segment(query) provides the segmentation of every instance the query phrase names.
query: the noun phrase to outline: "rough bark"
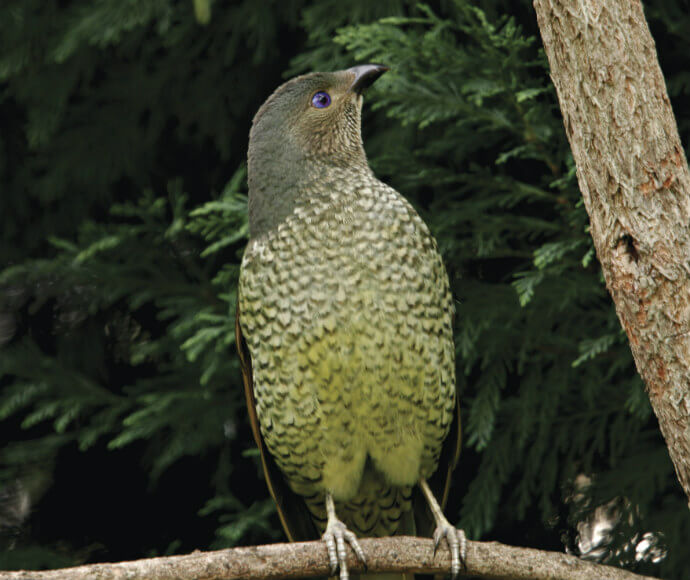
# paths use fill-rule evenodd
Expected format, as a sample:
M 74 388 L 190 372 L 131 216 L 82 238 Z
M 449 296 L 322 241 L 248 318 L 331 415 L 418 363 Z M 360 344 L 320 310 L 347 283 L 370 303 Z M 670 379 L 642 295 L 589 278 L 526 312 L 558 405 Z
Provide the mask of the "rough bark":
M 31 571 L 0 572 L 0 580 L 250 580 L 263 580 L 323 577 L 329 574 L 327 551 L 324 542 L 305 542 L 240 548 L 210 552 L 108 564 L 97 564 L 59 570 L 35 572 Z M 500 580 L 622 580 L 655 580 L 649 577 L 637 575 L 622 569 L 591 563 L 566 554 L 506 546 L 498 543 L 468 542 L 467 568 L 461 571 L 461 575 Z M 450 568 L 450 557 L 447 549 L 439 549 L 434 558 L 433 540 L 410 537 L 359 539 L 367 558 L 369 572 L 406 572 L 447 573 Z M 352 552 L 347 562 L 352 573 L 364 571 Z
M 690 499 L 690 227 L 690 176 L 655 49 L 639 0 L 534 0 L 538 22 L 577 169 L 578 181 L 591 222 L 591 232 L 604 276 L 623 327 L 627 333 L 637 368 L 644 381 L 679 480 Z

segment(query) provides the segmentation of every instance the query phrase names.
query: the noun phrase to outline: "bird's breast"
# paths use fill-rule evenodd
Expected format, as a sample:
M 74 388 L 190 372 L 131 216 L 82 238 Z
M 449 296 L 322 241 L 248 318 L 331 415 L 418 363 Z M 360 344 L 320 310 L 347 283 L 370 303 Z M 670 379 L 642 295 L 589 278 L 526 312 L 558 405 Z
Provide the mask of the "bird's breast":
M 451 323 L 452 307 L 445 271 L 428 230 L 409 205 L 385 189 L 377 195 L 360 195 L 346 204 L 324 203 L 300 209 L 268 236 L 254 241 L 245 256 L 240 283 L 241 322 L 253 360 L 257 411 L 268 446 L 279 458 L 298 448 L 313 461 L 313 471 L 337 497 L 347 498 L 355 492 L 367 457 L 395 485 L 410 485 L 432 468 L 436 451 L 450 423 L 454 392 L 454 371 Z M 289 471 L 288 459 L 280 466 Z

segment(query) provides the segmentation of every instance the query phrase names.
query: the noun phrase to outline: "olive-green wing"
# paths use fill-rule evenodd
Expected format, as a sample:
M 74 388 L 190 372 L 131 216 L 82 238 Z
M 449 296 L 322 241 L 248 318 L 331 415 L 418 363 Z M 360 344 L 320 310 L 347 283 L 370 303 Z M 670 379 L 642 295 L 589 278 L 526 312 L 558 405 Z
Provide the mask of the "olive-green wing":
M 266 482 L 270 493 L 276 503 L 278 514 L 289 541 L 306 541 L 313 540 L 319 537 L 309 512 L 303 500 L 290 489 L 285 481 L 281 472 L 266 447 L 261 434 L 257 414 L 253 386 L 253 379 L 251 359 L 249 351 L 240 326 L 240 310 L 238 301 L 236 312 L 236 343 L 242 371 L 244 387 L 250 423 L 255 441 L 259 449 Z

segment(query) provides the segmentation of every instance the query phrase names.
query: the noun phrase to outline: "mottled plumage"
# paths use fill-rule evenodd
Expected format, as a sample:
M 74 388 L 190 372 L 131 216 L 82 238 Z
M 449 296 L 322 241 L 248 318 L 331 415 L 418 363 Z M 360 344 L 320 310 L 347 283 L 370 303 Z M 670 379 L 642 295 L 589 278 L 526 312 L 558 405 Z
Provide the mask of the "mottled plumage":
M 255 438 L 263 451 L 266 473 L 290 539 L 308 539 L 327 530 L 326 496 L 331 493 L 338 518 L 356 535 L 379 536 L 419 532 L 415 524 L 413 486 L 436 473 L 446 437 L 455 421 L 454 437 L 446 443 L 442 469 L 432 485 L 445 502 L 448 476 L 458 458 L 459 440 L 452 327 L 453 305 L 447 275 L 434 239 L 414 209 L 400 194 L 374 177 L 367 163 L 360 137 L 361 89 L 386 70 L 374 64 L 335 73 L 315 73 L 289 81 L 273 94 L 256 115 L 250 137 L 249 164 L 250 238 L 241 267 L 238 307 L 238 345 L 246 340 L 245 364 L 250 413 L 254 413 Z M 313 106 L 312 97 L 318 91 L 328 91 L 330 106 L 322 110 Z

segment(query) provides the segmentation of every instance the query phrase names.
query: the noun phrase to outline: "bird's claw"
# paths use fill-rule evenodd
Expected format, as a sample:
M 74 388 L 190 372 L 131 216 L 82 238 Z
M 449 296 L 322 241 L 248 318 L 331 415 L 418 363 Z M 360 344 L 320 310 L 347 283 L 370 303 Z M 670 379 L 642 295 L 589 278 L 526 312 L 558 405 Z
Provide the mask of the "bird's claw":
M 331 571 L 331 575 L 335 575 L 339 572 L 339 576 L 340 580 L 349 580 L 349 575 L 346 562 L 347 549 L 345 543 L 349 544 L 366 570 L 366 559 L 363 551 L 357 540 L 356 535 L 347 528 L 344 523 L 339 520 L 335 519 L 328 522 L 326 530 L 321 538 L 326 544 L 328 552 Z
M 434 531 L 433 535 L 434 545 L 434 558 L 442 539 L 446 539 L 451 555 L 451 579 L 455 579 L 459 574 L 461 566 L 466 568 L 466 558 L 467 540 L 464 531 L 456 528 L 446 521 L 444 525 L 439 525 Z

